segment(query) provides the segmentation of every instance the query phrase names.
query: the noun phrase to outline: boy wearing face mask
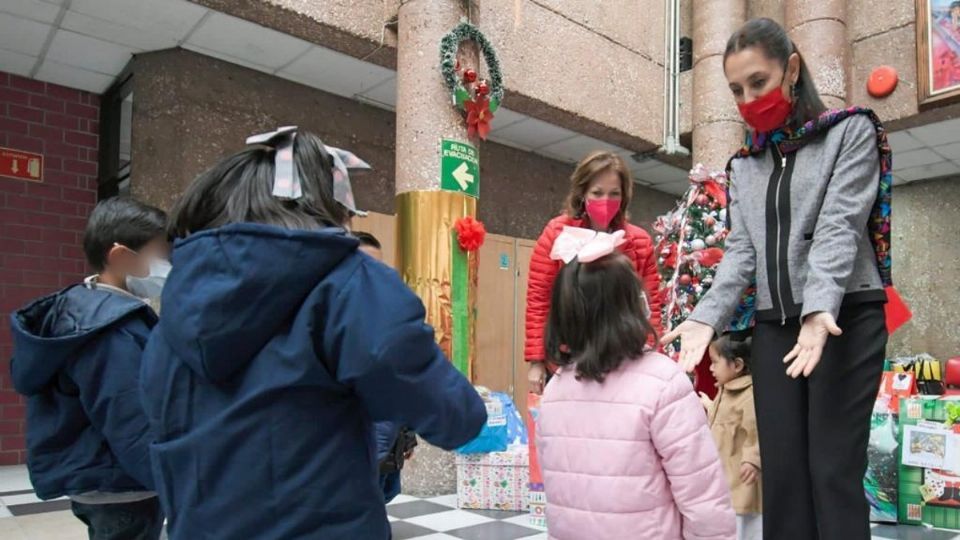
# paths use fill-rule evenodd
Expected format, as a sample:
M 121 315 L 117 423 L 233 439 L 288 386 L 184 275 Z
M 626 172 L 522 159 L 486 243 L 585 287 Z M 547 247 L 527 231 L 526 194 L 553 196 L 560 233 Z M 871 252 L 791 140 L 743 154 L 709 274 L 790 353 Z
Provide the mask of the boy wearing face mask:
M 130 199 L 114 197 L 99 204 L 88 219 L 83 245 L 86 258 L 97 274 L 60 292 L 38 299 L 11 316 L 15 355 L 11 361 L 12 382 L 17 391 L 27 397 L 27 426 L 28 464 L 31 480 L 39 499 L 69 496 L 74 514 L 87 525 L 90 539 L 158 539 L 164 519 L 154 489 L 148 446 L 153 437 L 139 399 L 139 372 L 142 350 L 158 317 L 145 300 L 157 298 L 168 270 L 168 245 L 165 212 Z

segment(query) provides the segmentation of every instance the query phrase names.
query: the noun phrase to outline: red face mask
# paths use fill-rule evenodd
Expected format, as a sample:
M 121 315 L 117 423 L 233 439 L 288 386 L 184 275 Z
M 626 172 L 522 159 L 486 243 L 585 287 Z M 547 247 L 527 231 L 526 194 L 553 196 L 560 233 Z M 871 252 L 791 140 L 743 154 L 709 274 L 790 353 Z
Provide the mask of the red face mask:
M 766 94 L 748 103 L 738 104 L 739 112 L 748 125 L 758 132 L 767 132 L 772 131 L 785 125 L 788 118 L 792 111 L 792 103 L 783 96 L 782 88 L 778 86 Z
M 586 211 L 592 224 L 602 230 L 606 230 L 619 212 L 621 205 L 621 198 L 608 198 L 604 199 L 586 200 L 585 205 Z

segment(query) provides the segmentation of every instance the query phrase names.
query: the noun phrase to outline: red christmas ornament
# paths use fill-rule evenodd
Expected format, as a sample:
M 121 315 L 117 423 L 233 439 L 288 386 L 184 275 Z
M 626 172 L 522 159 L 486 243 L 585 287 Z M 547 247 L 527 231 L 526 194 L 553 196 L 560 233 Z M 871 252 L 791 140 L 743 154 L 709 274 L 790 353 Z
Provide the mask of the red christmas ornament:
M 477 84 L 476 91 L 478 96 L 487 96 L 489 93 L 489 85 L 486 80 L 482 80 Z
M 470 216 L 456 220 L 454 227 L 457 232 L 457 237 L 460 248 L 464 251 L 469 252 L 478 250 L 483 244 L 485 239 L 486 231 L 484 226 L 481 222 Z
M 706 225 L 710 227 L 713 227 L 716 223 L 716 221 L 714 217 L 710 216 L 706 216 L 704 219 Z
M 698 259 L 701 266 L 708 267 L 712 267 L 721 261 L 724 253 L 722 249 L 714 247 L 697 252 L 694 257 Z
M 713 206 L 716 207 L 719 205 L 727 205 L 726 188 L 715 181 L 711 180 L 703 183 L 707 194 L 711 196 L 714 200 Z
M 463 77 L 464 83 L 474 83 L 477 79 L 477 72 L 473 69 L 468 68 L 464 72 Z
M 664 256 L 664 266 L 672 269 L 676 267 L 677 261 L 677 252 L 673 250 L 669 250 Z
M 702 206 L 706 206 L 709 201 L 708 197 L 704 194 L 701 194 L 697 196 L 696 200 L 696 204 Z
M 688 274 L 683 274 L 679 276 L 679 284 L 682 286 L 686 287 L 690 285 L 692 281 L 692 277 Z

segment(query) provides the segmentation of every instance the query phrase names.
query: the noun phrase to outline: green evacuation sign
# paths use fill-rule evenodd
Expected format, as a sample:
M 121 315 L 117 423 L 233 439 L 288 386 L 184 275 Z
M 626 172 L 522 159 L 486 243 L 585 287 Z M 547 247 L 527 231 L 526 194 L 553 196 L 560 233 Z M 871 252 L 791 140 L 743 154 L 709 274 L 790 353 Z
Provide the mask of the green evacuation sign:
M 479 156 L 477 148 L 467 143 L 455 140 L 441 139 L 441 189 L 448 191 L 461 192 L 478 199 L 480 182 L 479 165 Z

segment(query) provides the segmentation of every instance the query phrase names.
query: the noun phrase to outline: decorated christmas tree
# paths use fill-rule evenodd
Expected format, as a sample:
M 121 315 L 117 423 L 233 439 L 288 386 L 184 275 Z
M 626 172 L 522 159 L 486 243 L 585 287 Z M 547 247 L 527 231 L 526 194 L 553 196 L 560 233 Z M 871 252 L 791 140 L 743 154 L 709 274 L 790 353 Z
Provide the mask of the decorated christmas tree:
M 699 301 L 711 287 L 718 267 L 723 255 L 724 242 L 729 232 L 727 220 L 727 178 L 724 172 L 707 170 L 701 163 L 690 171 L 690 186 L 675 210 L 657 219 L 654 226 L 657 233 L 656 246 L 662 286 L 660 291 L 663 308 L 663 334 L 675 328 L 689 316 Z M 744 330 L 751 325 L 752 306 L 746 301 L 739 308 L 730 326 L 730 330 Z M 712 381 L 700 380 L 697 389 L 713 394 Z M 679 342 L 667 346 L 667 353 L 675 358 L 679 351 Z M 702 363 L 697 375 L 702 375 L 707 363 Z M 752 302 L 753 294 L 744 294 Z

